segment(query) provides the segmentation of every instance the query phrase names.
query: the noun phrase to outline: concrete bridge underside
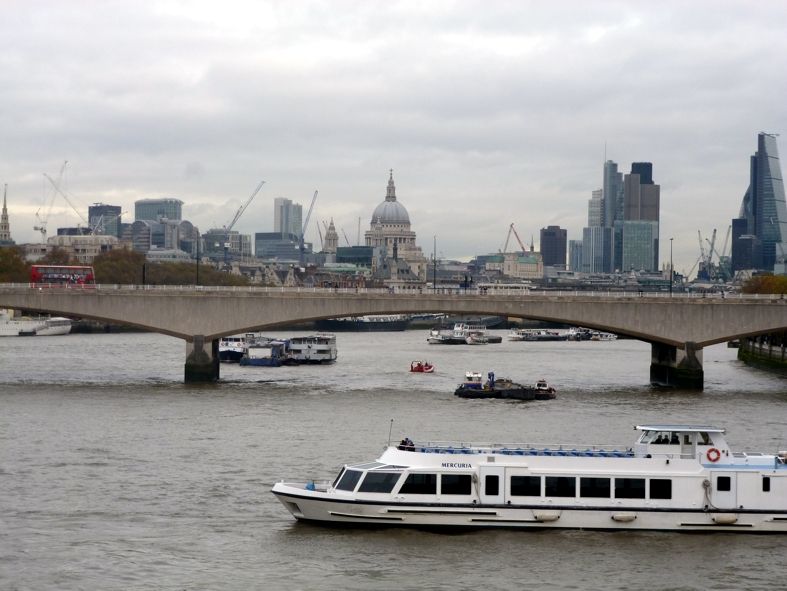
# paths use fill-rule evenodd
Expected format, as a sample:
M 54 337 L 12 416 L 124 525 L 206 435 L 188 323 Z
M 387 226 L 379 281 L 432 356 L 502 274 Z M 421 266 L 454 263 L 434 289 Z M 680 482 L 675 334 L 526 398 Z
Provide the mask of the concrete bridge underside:
M 646 341 L 652 344 L 651 380 L 656 383 L 702 388 L 702 348 L 713 344 L 787 328 L 787 301 L 775 298 L 729 298 L 643 297 L 636 295 L 562 294 L 495 295 L 415 293 L 334 292 L 330 290 L 286 290 L 197 288 L 137 289 L 128 286 L 82 290 L 58 289 L 38 289 L 0 286 L 0 306 L 130 325 L 184 339 L 187 343 L 186 381 L 207 381 L 219 379 L 217 344 L 221 336 L 271 328 L 324 318 L 379 314 L 447 313 L 460 315 L 493 315 L 543 320 L 598 329 Z

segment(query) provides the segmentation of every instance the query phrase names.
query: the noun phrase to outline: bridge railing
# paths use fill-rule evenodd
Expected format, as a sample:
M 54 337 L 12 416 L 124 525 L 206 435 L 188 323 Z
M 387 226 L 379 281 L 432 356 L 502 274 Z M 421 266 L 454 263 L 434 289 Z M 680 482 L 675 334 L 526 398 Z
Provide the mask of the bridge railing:
M 697 300 L 703 299 L 718 300 L 752 300 L 756 301 L 785 299 L 783 294 L 764 294 L 685 292 L 616 291 L 552 290 L 491 289 L 481 290 L 477 288 L 412 288 L 402 287 L 380 288 L 332 287 L 294 287 L 238 286 L 166 285 L 136 285 L 114 284 L 77 285 L 18 283 L 0 284 L 0 289 L 7 288 L 60 292 L 64 291 L 90 293 L 99 292 L 182 292 L 186 291 L 198 293 L 305 293 L 328 294 L 364 294 L 416 296 L 446 296 L 488 298 L 517 296 L 522 298 L 535 297 L 559 298 L 564 297 L 595 299 L 628 299 L 645 298 Z

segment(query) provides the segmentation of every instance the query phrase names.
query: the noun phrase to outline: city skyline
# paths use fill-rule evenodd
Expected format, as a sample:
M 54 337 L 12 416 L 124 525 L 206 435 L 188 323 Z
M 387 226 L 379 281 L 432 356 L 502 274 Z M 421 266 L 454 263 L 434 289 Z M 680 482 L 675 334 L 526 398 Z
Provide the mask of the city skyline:
M 169 196 L 184 200 L 184 215 L 203 231 L 226 224 L 260 179 L 268 182 L 234 229 L 246 234 L 273 229 L 272 203 L 278 196 L 306 205 L 316 188 L 320 193 L 306 239 L 319 245 L 314 221 L 334 219 L 337 230 L 355 239 L 359 216 L 364 230 L 375 206 L 384 198 L 386 171 L 394 168 L 399 199 L 407 208 L 425 254 L 436 234 L 439 256 L 463 258 L 500 249 L 512 221 L 526 243 L 551 224 L 568 230 L 568 240 L 581 240 L 590 193 L 602 186 L 602 162 L 652 162 L 661 186 L 660 263 L 667 262 L 666 243 L 674 237 L 675 270 L 689 270 L 699 255 L 697 231 L 725 234 L 749 182 L 749 159 L 757 132 L 779 133 L 786 118 L 784 78 L 772 74 L 787 67 L 787 43 L 781 30 L 787 7 L 775 1 L 752 7 L 714 2 L 641 4 L 621 2 L 561 4 L 558 9 L 536 3 L 487 5 L 482 3 L 369 5 L 364 3 L 299 4 L 297 9 L 273 3 L 210 5 L 167 3 L 156 8 L 121 2 L 100 10 L 72 9 L 54 2 L 14 4 L 0 27 L 0 44 L 7 59 L 1 78 L 0 184 L 7 183 L 11 233 L 16 242 L 37 242 L 35 211 L 47 208 L 42 172 L 52 176 L 67 159 L 67 186 L 81 210 L 98 201 L 132 211 L 136 200 Z M 79 220 L 58 196 L 48 226 L 73 226 Z M 760 66 L 763 53 L 769 56 L 768 68 Z

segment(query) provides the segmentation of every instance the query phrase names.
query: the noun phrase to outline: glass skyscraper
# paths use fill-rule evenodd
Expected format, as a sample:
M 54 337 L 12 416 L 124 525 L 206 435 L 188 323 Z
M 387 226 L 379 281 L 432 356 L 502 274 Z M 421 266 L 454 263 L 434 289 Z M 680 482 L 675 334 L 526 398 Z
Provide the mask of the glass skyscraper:
M 776 262 L 784 262 L 787 234 L 787 207 L 782 174 L 775 135 L 762 132 L 758 133 L 758 149 L 750 159 L 750 183 L 744 195 L 738 220 L 746 220 L 746 232 L 742 232 L 742 222 L 738 222 L 739 232 L 743 235 L 756 237 L 760 241 L 762 252 L 762 269 L 772 271 Z M 747 257 L 736 257 L 735 249 L 740 241 L 733 241 L 733 259 L 742 259 Z

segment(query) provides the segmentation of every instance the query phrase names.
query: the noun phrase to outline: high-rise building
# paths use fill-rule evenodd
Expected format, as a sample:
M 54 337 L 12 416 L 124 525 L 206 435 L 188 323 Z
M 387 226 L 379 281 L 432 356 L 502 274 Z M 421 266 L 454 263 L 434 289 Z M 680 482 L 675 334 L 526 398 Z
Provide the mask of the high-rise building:
M 745 220 L 746 231 L 742 232 L 744 222 L 738 222 L 739 236 L 754 236 L 761 246 L 762 259 L 760 269 L 772 271 L 776 262 L 784 262 L 787 237 L 787 205 L 785 201 L 785 191 L 775 135 L 761 132 L 758 135 L 758 149 L 750 158 L 750 183 L 744 195 L 738 219 Z M 737 260 L 739 264 L 757 262 L 757 246 L 751 247 L 752 240 L 733 240 L 733 266 Z M 736 253 L 736 245 L 738 249 L 746 247 L 749 251 L 745 256 L 740 252 Z
M 652 163 L 648 162 L 633 162 L 631 168 L 631 173 L 639 175 L 641 184 L 647 184 L 649 185 L 653 184 L 652 175 Z
M 596 190 L 592 191 L 592 196 L 588 203 L 588 227 L 603 226 L 603 191 L 601 188 Z
M 624 175 L 623 218 L 615 221 L 615 268 L 624 271 L 634 270 L 657 271 L 659 267 L 659 255 L 660 185 L 654 184 L 652 176 L 652 164 L 648 162 L 632 163 L 632 173 Z M 639 222 L 649 222 L 644 224 Z
M 9 246 L 15 244 L 11 237 L 10 230 L 6 199 L 7 199 L 7 185 L 4 185 L 4 190 L 2 212 L 0 215 L 0 246 Z
M 121 217 L 122 211 L 120 206 L 101 204 L 103 203 L 96 203 L 88 208 L 88 217 L 89 225 L 95 235 L 108 235 L 121 238 Z
M 177 221 L 182 220 L 182 209 L 183 201 L 173 198 L 162 198 L 158 199 L 143 199 L 135 202 L 135 220 L 159 221 L 164 218 L 170 220 Z
M 300 237 L 302 229 L 302 205 L 285 198 L 276 198 L 274 201 L 274 232 L 278 232 L 284 240 L 289 233 Z
M 625 220 L 620 224 L 621 230 L 621 264 L 619 268 L 622 272 L 635 271 L 653 271 L 657 270 L 654 264 L 654 249 L 658 239 L 658 222 L 643 220 Z
M 604 163 L 603 184 L 603 226 L 610 228 L 614 227 L 614 220 L 622 218 L 623 186 L 622 173 L 618 172 L 618 165 L 610 159 Z
M 602 227 L 588 227 L 583 229 L 582 264 L 582 271 L 586 273 L 609 273 L 613 271 L 611 267 L 613 239 L 612 228 Z
M 568 252 L 569 270 L 571 271 L 578 272 L 582 272 L 583 268 L 583 240 L 569 240 L 568 246 L 569 254 Z
M 542 256 L 544 266 L 555 266 L 565 268 L 566 264 L 567 236 L 567 230 L 559 227 L 551 225 L 540 230 L 540 249 Z

